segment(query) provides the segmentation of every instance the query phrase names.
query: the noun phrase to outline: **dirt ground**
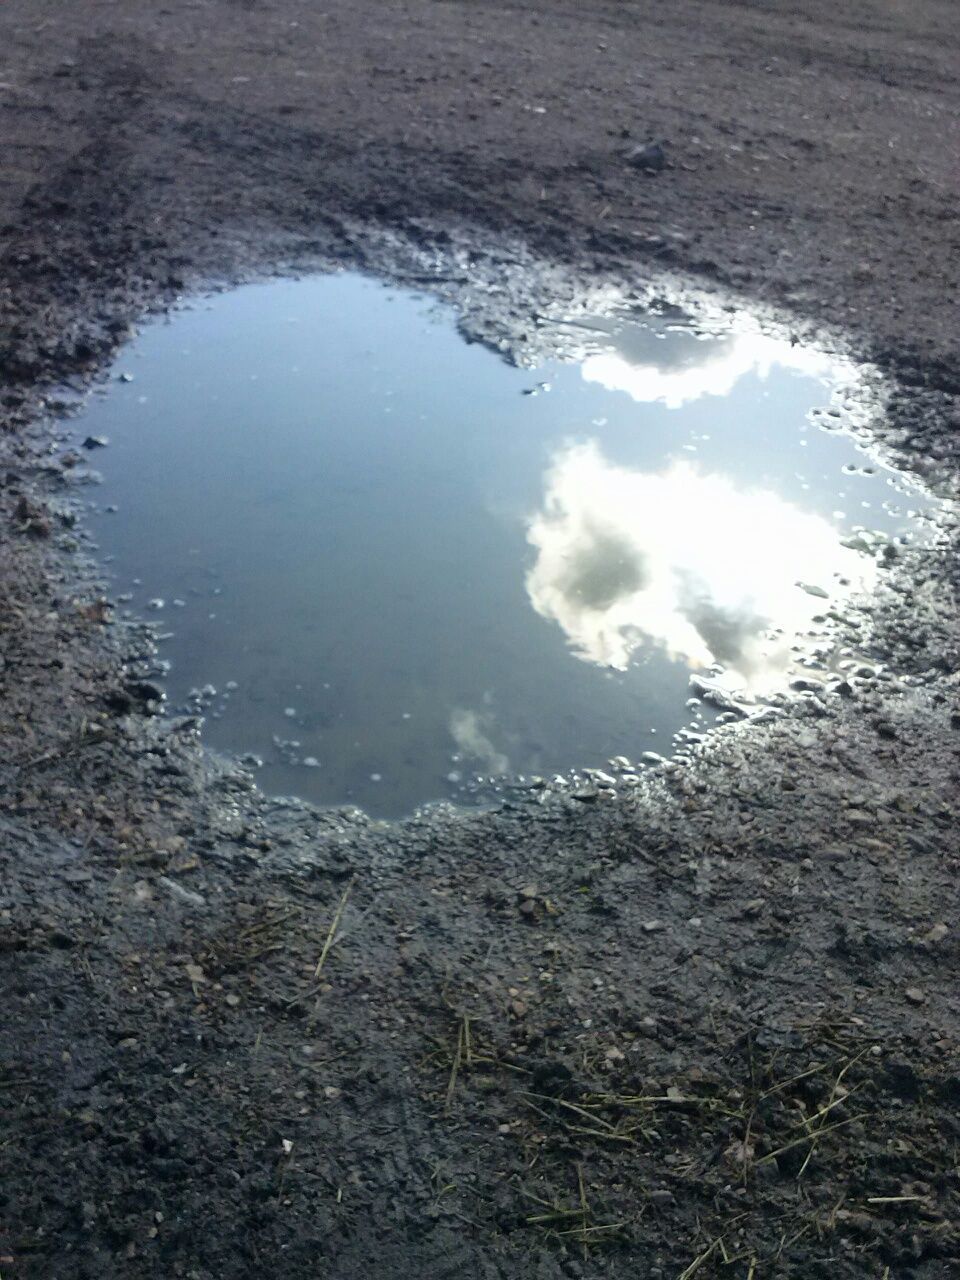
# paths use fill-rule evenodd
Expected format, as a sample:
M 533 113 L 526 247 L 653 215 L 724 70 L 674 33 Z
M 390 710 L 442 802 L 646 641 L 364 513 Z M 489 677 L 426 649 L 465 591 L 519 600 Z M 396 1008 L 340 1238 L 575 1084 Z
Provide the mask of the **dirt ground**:
M 522 357 L 544 298 L 577 296 L 599 279 L 755 302 L 801 338 L 815 335 L 878 366 L 877 442 L 944 494 L 957 494 L 960 471 L 960 212 L 960 32 L 953 0 L 768 3 L 447 0 L 171 0 L 167 3 L 5 0 L 0 10 L 0 1269 L 2 1277 L 538 1277 L 938 1280 L 960 1274 L 960 993 L 958 974 L 960 647 L 956 514 L 933 547 L 887 561 L 875 600 L 836 626 L 867 660 L 857 677 L 799 697 L 766 723 L 731 726 L 627 797 L 520 792 L 498 812 L 433 811 L 394 825 L 263 796 L 238 766 L 205 753 L 196 723 L 153 714 L 150 630 L 113 621 L 78 514 L 77 457 L 61 443 L 68 390 L 88 387 L 140 320 L 192 291 L 262 274 L 350 264 L 451 297 L 471 333 Z M 629 153 L 652 139 L 663 143 L 667 167 L 646 173 Z

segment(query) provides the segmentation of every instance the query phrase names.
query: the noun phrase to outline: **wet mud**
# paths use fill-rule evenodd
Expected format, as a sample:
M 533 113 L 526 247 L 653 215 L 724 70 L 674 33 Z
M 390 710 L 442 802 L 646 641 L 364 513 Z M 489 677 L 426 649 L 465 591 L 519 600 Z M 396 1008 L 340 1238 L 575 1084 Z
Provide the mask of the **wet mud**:
M 874 363 L 863 411 L 880 448 L 947 498 L 957 490 L 956 238 L 946 143 L 956 122 L 956 41 L 946 4 L 894 12 L 775 9 L 761 29 L 751 8 L 685 4 L 671 14 L 609 5 L 426 5 L 186 4 L 117 7 L 91 1 L 71 7 L 10 3 L 3 10 L 0 302 L 0 527 L 0 974 L 0 1255 L 4 1274 L 32 1276 L 650 1276 L 950 1277 L 958 1268 L 957 806 L 960 717 L 955 516 L 947 509 L 938 540 L 889 557 L 868 607 L 841 622 L 864 664 L 830 691 L 812 685 L 766 723 L 730 724 L 627 795 L 518 793 L 495 812 L 436 809 L 398 825 L 263 795 L 243 768 L 204 749 L 194 718 L 155 715 L 150 627 L 119 618 L 76 526 L 84 494 L 60 421 L 144 315 L 195 288 L 346 263 L 451 300 L 467 335 L 526 361 L 538 350 L 538 317 L 612 284 L 671 301 L 761 307 L 771 322 Z M 663 138 L 664 168 L 624 157 L 631 146 Z

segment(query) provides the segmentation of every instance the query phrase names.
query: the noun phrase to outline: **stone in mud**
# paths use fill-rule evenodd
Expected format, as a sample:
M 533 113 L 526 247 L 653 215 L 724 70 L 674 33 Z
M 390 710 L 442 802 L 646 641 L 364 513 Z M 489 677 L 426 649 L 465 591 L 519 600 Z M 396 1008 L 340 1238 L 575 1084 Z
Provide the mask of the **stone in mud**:
M 846 816 L 848 822 L 855 826 L 865 827 L 874 824 L 874 817 L 869 813 L 862 809 L 854 808 L 847 811 Z
M 596 769 L 589 769 L 585 771 L 592 780 L 598 785 L 604 787 L 614 787 L 616 784 L 616 779 L 602 770 Z
M 949 931 L 948 926 L 942 922 L 938 922 L 932 926 L 928 932 L 923 937 L 923 941 L 935 945 L 940 943 L 947 935 Z
M 783 717 L 785 713 L 781 708 L 771 706 L 763 708 L 749 717 L 752 724 L 760 724 L 769 723 Z
M 52 536 L 52 526 L 50 522 L 46 517 L 39 516 L 27 522 L 26 531 L 33 537 L 41 539 L 46 539 Z
M 791 682 L 790 687 L 794 692 L 822 692 L 824 688 L 823 682 L 812 678 L 799 678 Z
M 163 700 L 165 695 L 162 689 L 152 682 L 145 680 L 129 681 L 125 686 L 125 691 L 132 697 L 143 702 L 159 702 Z
M 690 686 L 697 698 L 725 712 L 742 715 L 746 714 L 736 701 L 720 687 L 692 673 L 689 680 Z
M 635 148 L 629 152 L 627 159 L 634 166 L 648 173 L 658 173 L 665 169 L 667 162 L 666 154 L 663 145 L 658 142 L 652 141 Z

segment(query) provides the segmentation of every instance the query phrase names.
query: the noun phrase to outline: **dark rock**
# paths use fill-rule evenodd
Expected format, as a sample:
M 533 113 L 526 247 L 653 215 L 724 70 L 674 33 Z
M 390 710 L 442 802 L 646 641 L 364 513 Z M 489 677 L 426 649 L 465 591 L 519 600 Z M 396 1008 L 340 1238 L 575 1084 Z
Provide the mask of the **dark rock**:
M 904 1061 L 890 1058 L 885 1065 L 884 1076 L 884 1082 L 887 1088 L 896 1096 L 905 1100 L 916 1100 L 920 1097 L 921 1087 L 921 1081 L 911 1065 Z
M 151 704 L 160 704 L 165 698 L 163 690 L 151 682 L 144 680 L 134 680 L 126 683 L 123 688 L 109 691 L 104 698 L 104 702 L 108 709 L 119 715 L 131 714 L 135 709 L 141 711 L 147 710 Z
M 661 143 L 657 142 L 649 142 L 630 151 L 627 158 L 631 164 L 647 173 L 658 173 L 665 169 L 667 162 L 666 154 Z
M 82 447 L 89 450 L 106 447 L 108 443 L 107 437 L 103 436 L 87 436 L 82 443 Z
M 147 702 L 162 702 L 165 696 L 163 690 L 151 682 L 144 680 L 137 680 L 126 683 L 125 690 L 130 696 L 140 701 Z
M 105 706 L 111 711 L 119 715 L 128 715 L 132 711 L 135 701 L 128 693 L 121 689 L 116 689 L 108 692 L 103 699 Z
M 573 1080 L 573 1075 L 569 1067 L 560 1060 L 549 1060 L 537 1064 L 532 1070 L 532 1082 L 537 1091 L 546 1094 L 561 1094 L 569 1088 Z

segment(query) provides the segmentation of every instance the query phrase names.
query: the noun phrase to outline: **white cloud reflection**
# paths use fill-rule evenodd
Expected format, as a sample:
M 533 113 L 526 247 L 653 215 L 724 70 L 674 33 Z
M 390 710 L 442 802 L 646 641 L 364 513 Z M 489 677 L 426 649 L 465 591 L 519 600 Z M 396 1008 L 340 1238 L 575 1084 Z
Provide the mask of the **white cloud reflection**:
M 790 644 L 829 603 L 798 586 L 799 582 L 825 590 L 835 600 L 855 588 L 869 586 L 876 571 L 872 561 L 840 545 L 840 535 L 825 518 L 802 511 L 769 491 L 741 489 L 724 476 L 702 474 L 689 464 L 676 462 L 660 474 L 643 473 L 607 462 L 595 441 L 559 450 L 547 475 L 544 508 L 529 522 L 528 539 L 538 554 L 525 582 L 532 605 L 540 615 L 561 625 L 577 657 L 599 664 L 625 670 L 638 646 L 649 640 L 696 669 L 720 662 L 727 671 L 722 683 L 760 694 L 778 685 L 790 664 Z M 784 636 L 770 636 L 771 628 L 782 628 Z M 838 575 L 851 580 L 848 587 L 838 583 Z
M 802 345 L 794 346 L 759 333 L 746 331 L 724 337 L 699 340 L 690 337 L 684 344 L 687 357 L 672 366 L 665 362 L 667 341 L 658 343 L 664 350 L 662 355 L 654 350 L 638 352 L 631 358 L 622 351 L 612 350 L 586 357 L 581 366 L 582 377 L 587 381 L 597 383 L 608 390 L 625 392 L 638 402 L 661 402 L 669 408 L 676 408 L 707 395 L 726 396 L 741 378 L 752 372 L 765 378 L 776 365 L 812 376 L 824 378 L 837 374 L 837 363 L 826 354 Z
M 450 720 L 450 733 L 460 752 L 469 759 L 480 762 L 488 773 L 495 774 L 506 774 L 509 769 L 509 759 L 496 749 L 485 730 L 489 727 L 490 715 L 482 716 L 475 711 L 467 709 L 453 709 Z

